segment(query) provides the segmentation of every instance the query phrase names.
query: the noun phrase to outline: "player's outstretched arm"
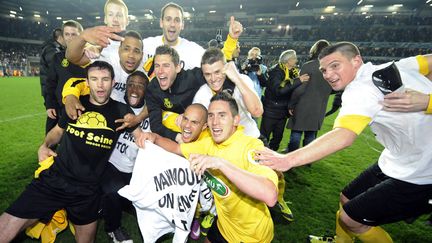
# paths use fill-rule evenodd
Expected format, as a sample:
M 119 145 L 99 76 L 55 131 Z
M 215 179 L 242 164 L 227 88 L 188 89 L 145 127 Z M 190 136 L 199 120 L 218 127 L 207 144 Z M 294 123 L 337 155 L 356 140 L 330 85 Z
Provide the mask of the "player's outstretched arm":
M 252 197 L 265 203 L 270 207 L 274 206 L 277 201 L 277 196 L 278 194 L 276 186 L 271 180 L 263 176 L 254 174 L 239 168 L 235 166 L 227 160 L 221 158 L 199 154 L 191 154 L 189 158 L 191 167 L 192 170 L 199 175 L 202 175 L 208 169 L 215 169 L 219 170 L 233 183 L 243 192 Z

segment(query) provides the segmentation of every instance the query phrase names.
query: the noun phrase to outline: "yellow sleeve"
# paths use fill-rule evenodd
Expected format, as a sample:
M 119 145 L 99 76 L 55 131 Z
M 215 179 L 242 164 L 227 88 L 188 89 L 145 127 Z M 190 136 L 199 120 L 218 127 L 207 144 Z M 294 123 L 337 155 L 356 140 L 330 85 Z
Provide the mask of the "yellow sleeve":
M 428 63 L 427 58 L 421 55 L 418 55 L 417 57 L 416 55 L 416 59 L 419 65 L 419 71 L 421 74 L 426 75 L 428 74 L 430 70 L 429 71 L 429 67 Z
M 343 116 L 337 117 L 334 123 L 333 128 L 344 128 L 352 131 L 358 135 L 363 131 L 366 126 L 370 123 L 372 119 L 370 117 L 358 115 L 347 115 Z
M 91 92 L 84 78 L 70 78 L 65 84 L 63 88 L 62 95 L 62 102 L 65 103 L 65 97 L 69 95 L 73 95 L 79 98 L 80 96 L 87 95 Z
M 427 114 L 432 114 L 432 96 L 430 93 L 429 95 L 429 102 L 427 108 L 425 112 Z
M 223 45 L 222 52 L 223 52 L 225 57 L 227 61 L 231 61 L 232 59 L 232 54 L 236 47 L 238 40 L 238 39 L 231 38 L 229 34 L 228 33 L 226 41 L 224 43 L 224 47 Z
M 207 150 L 206 149 L 210 147 L 212 143 L 212 139 L 211 137 L 207 137 L 194 142 L 188 143 L 184 143 L 180 144 L 180 148 L 181 152 L 186 159 L 189 159 L 190 154 L 196 153 L 197 154 L 207 154 Z

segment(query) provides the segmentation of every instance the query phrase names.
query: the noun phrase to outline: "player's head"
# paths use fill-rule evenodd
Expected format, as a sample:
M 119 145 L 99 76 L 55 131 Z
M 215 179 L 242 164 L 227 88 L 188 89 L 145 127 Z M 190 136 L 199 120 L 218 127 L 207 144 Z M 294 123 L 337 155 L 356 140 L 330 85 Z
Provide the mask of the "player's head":
M 342 90 L 354 79 L 356 75 L 358 70 L 363 62 L 359 50 L 355 44 L 348 42 L 339 42 L 334 45 L 330 45 L 322 50 L 318 57 L 320 64 L 320 71 L 322 72 L 324 79 L 328 81 L 333 90 Z
M 121 0 L 107 0 L 104 7 L 104 15 L 105 13 L 104 22 L 105 24 L 110 27 L 117 27 L 124 31 L 129 23 L 128 16 L 128 8 L 125 3 Z
M 188 106 L 185 111 L 180 125 L 181 131 L 181 135 L 183 142 L 187 143 L 192 142 L 197 140 L 203 130 L 204 131 L 207 127 L 207 114 L 208 116 L 207 109 L 201 104 L 196 103 Z
M 310 58 L 310 60 L 317 59 L 321 51 L 326 47 L 330 45 L 330 44 L 327 40 L 321 39 L 319 40 L 313 44 L 309 52 Z
M 143 106 L 144 104 L 144 100 L 145 94 L 149 81 L 147 75 L 140 71 L 135 71 L 129 75 L 126 81 L 126 88 L 125 99 L 128 104 L 132 107 L 135 108 L 139 108 Z
M 238 113 L 238 108 L 237 103 L 232 96 L 225 92 L 220 92 L 211 98 L 211 99 L 208 111 L 208 124 L 213 140 L 218 144 L 219 144 L 225 141 L 235 132 L 240 121 L 240 117 Z
M 82 25 L 78 22 L 74 20 L 68 20 L 64 22 L 62 26 L 62 34 L 65 44 L 66 47 L 70 41 L 71 40 L 79 35 L 83 30 L 83 29 Z
M 52 39 L 53 41 L 57 41 L 59 43 L 63 46 L 65 46 L 65 45 L 62 33 L 62 29 L 60 28 L 55 28 L 52 33 Z
M 294 68 L 297 63 L 298 60 L 297 59 L 296 53 L 294 50 L 290 49 L 281 53 L 280 57 L 279 58 L 279 63 L 283 64 L 289 68 Z
M 138 68 L 141 63 L 143 56 L 143 44 L 141 35 L 135 31 L 127 31 L 124 36 L 124 40 L 121 42 L 118 53 L 119 53 L 120 64 L 124 71 L 128 73 L 132 73 Z
M 87 79 L 87 83 L 90 89 L 90 102 L 95 105 L 102 105 L 106 104 L 109 100 L 112 89 L 114 82 L 114 72 L 113 68 L 109 63 L 102 61 L 95 61 L 86 67 Z
M 203 75 L 207 83 L 211 89 L 215 92 L 219 92 L 222 90 L 226 77 L 224 70 L 226 62 L 223 52 L 219 48 L 213 47 L 209 47 L 204 53 L 202 57 L 201 64 Z
M 179 55 L 175 49 L 167 45 L 163 45 L 156 48 L 154 59 L 154 72 L 159 83 L 161 90 L 167 90 L 171 87 L 175 80 L 178 74 L 181 70 L 180 61 Z
M 184 18 L 184 12 L 182 7 L 176 3 L 170 2 L 163 6 L 161 10 L 160 27 L 163 31 L 164 43 L 172 46 L 176 44 L 179 36 L 184 27 L 183 16 Z

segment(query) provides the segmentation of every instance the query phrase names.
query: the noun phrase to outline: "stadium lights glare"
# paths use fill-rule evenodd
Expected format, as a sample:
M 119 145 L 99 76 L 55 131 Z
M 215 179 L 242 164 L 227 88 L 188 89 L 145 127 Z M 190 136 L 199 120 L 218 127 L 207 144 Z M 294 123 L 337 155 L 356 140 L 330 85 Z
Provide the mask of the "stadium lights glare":
M 102 17 L 98 16 L 95 16 L 95 19 L 100 19 Z
M 46 14 L 49 15 L 49 11 L 47 9 Z
M 192 11 L 195 11 L 195 9 L 196 8 L 192 7 Z
M 367 12 L 363 12 L 360 14 L 365 15 L 367 14 Z
M 210 10 L 209 13 L 216 13 L 216 10 Z
M 187 12 L 184 12 L 183 14 L 184 18 L 190 18 L 191 17 L 191 13 Z
M 23 16 L 18 16 L 19 19 L 23 19 Z
M 62 20 L 62 17 L 56 17 L 57 20 Z
M 136 20 L 136 16 L 132 15 L 128 15 L 130 21 L 131 20 L 133 21 Z
M 392 6 L 397 7 L 403 7 L 403 4 L 395 4 Z
M 82 20 L 82 17 L 78 17 L 75 19 L 79 20 Z
M 326 9 L 335 9 L 335 6 L 327 6 Z
M 240 9 L 244 8 L 243 7 L 241 3 L 240 5 Z
M 426 4 L 432 1 L 432 0 L 427 0 L 426 3 Z
M 336 13 L 333 13 L 333 15 L 338 15 L 338 12 L 334 12 Z
M 375 5 L 366 5 L 363 7 L 367 8 L 371 8 Z
M 296 5 L 296 7 L 298 7 L 300 3 L 301 2 L 297 2 Z
M 17 15 L 11 14 L 9 14 L 10 17 L 15 18 L 16 16 Z
M 39 18 L 40 18 L 40 15 L 38 14 L 34 14 L 34 17 Z
M 13 14 L 17 14 L 17 12 L 12 10 L 10 10 L 10 13 Z
M 398 13 L 395 11 L 392 12 L 393 15 Z
M 19 7 L 20 11 L 22 11 L 22 7 L 21 6 Z
M 363 1 L 364 0 L 359 0 L 357 3 L 357 5 L 360 5 Z

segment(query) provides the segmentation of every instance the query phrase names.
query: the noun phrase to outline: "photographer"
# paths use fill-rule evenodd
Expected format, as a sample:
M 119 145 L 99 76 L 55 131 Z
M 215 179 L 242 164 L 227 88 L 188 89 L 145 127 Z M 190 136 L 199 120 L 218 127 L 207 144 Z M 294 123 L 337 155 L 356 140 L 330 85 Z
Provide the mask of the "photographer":
M 261 50 L 257 47 L 253 47 L 249 50 L 247 59 L 243 64 L 241 68 L 242 68 L 242 72 L 247 75 L 251 78 L 254 84 L 254 88 L 259 97 L 261 97 L 262 93 L 262 87 L 266 86 L 265 83 L 266 83 L 267 67 L 262 63 Z

